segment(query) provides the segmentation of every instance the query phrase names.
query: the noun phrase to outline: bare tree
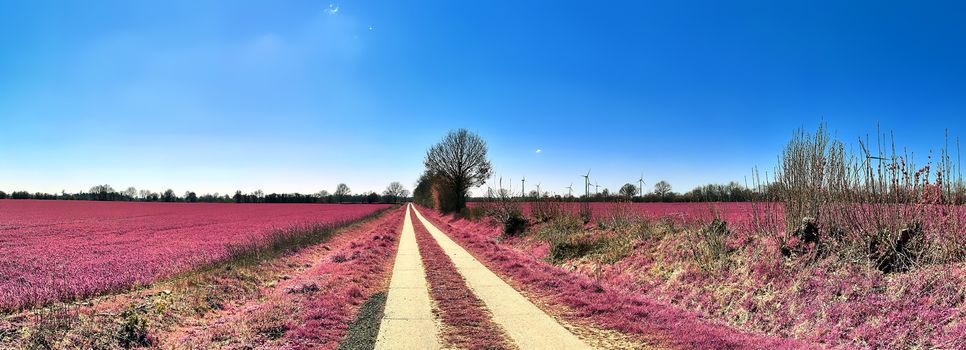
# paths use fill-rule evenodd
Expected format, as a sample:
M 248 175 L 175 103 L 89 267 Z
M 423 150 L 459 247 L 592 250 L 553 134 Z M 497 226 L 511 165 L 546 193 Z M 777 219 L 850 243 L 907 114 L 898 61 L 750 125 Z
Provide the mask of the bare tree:
M 458 211 L 465 207 L 467 192 L 471 187 L 483 185 L 491 175 L 492 167 L 487 157 L 487 144 L 480 136 L 465 129 L 459 129 L 450 132 L 438 143 L 428 150 L 424 163 L 429 173 L 437 175 L 444 183 L 435 185 L 453 199 L 453 203 L 445 203 L 440 205 L 442 211 Z
M 334 193 L 334 195 L 340 203 L 345 199 L 345 197 L 351 194 L 351 190 L 350 189 L 346 184 L 342 183 L 341 183 L 339 184 L 338 184 L 336 189 Z
M 400 182 L 391 182 L 383 193 L 384 198 L 385 197 L 387 202 L 396 203 L 400 197 L 402 197 L 404 193 L 408 195 L 408 190 L 406 190 Z
M 142 199 L 148 199 L 148 197 L 150 197 L 152 193 L 150 190 L 143 189 L 138 192 L 138 197 Z
M 629 197 L 627 198 L 637 195 L 637 188 L 634 184 L 628 183 L 627 183 L 621 187 L 619 191 L 620 196 Z
M 660 181 L 654 185 L 654 190 L 655 194 L 656 194 L 663 198 L 666 197 L 671 194 L 672 190 L 672 189 L 671 185 L 667 182 L 662 180 L 663 181 Z

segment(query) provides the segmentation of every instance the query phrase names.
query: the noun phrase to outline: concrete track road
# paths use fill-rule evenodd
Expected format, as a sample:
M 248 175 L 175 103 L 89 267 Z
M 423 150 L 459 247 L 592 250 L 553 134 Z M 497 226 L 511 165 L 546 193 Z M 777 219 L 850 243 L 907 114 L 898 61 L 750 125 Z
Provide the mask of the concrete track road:
M 587 345 L 550 316 L 513 288 L 427 220 L 410 204 L 410 209 L 427 229 L 456 267 L 473 293 L 483 302 L 492 315 L 493 321 L 503 327 L 513 342 L 521 349 L 590 349 Z M 434 320 L 424 269 L 421 262 L 409 211 L 407 211 L 396 261 L 391 278 L 384 318 L 381 323 L 376 349 L 435 349 L 444 346 L 440 343 L 438 322 Z

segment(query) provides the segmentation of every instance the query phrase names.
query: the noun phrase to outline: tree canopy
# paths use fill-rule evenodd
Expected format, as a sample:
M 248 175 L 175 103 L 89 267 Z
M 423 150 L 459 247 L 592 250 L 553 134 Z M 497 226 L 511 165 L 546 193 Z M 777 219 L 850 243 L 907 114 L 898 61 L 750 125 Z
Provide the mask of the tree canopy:
M 487 144 L 480 136 L 465 129 L 459 129 L 450 132 L 441 140 L 428 150 L 424 162 L 428 174 L 434 174 L 437 181 L 434 185 L 442 198 L 452 198 L 452 204 L 445 200 L 440 205 L 440 210 L 446 212 L 458 211 L 465 207 L 467 193 L 470 188 L 483 185 L 490 178 L 492 171 L 492 166 L 487 157 Z

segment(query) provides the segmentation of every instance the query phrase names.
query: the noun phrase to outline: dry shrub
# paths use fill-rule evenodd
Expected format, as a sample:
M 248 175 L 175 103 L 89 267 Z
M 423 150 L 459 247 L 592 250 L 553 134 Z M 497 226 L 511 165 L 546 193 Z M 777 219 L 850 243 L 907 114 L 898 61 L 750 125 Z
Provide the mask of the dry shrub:
M 600 244 L 599 240 L 583 238 L 585 239 L 570 239 L 551 243 L 549 257 L 552 263 L 561 263 L 567 261 L 581 258 L 596 252 L 599 248 Z
M 567 240 L 584 231 L 584 225 L 578 217 L 571 215 L 564 215 L 554 219 L 544 225 L 540 226 L 537 232 L 537 238 L 553 243 Z
M 698 229 L 690 230 L 692 236 L 687 240 L 687 244 L 696 263 L 704 270 L 716 270 L 727 265 L 727 259 L 731 251 L 727 243 L 727 240 L 731 233 L 725 221 L 719 218 L 715 218 L 707 225 Z
M 296 285 L 286 288 L 286 292 L 289 294 L 308 294 L 320 291 L 320 289 L 317 283 L 313 281 L 310 282 L 300 283 Z
M 125 348 L 147 347 L 155 344 L 155 340 L 150 335 L 148 329 L 148 321 L 146 316 L 144 315 L 145 311 L 141 308 L 136 307 L 132 307 L 121 313 L 121 323 L 117 335 L 118 344 Z
M 514 200 L 510 189 L 502 187 L 502 179 L 499 188 L 495 190 L 492 188 L 488 189 L 486 199 L 481 205 L 484 211 L 492 218 L 503 226 L 503 234 L 506 236 L 514 236 L 519 235 L 525 232 L 528 222 L 523 213 L 520 203 Z
M 565 214 L 565 211 L 561 203 L 548 198 L 544 199 L 541 199 L 534 202 L 530 203 L 530 215 L 536 222 L 540 223 L 547 222 Z
M 480 206 L 473 206 L 471 207 L 466 207 L 461 210 L 460 215 L 462 218 L 474 221 L 478 221 L 486 216 L 486 211 L 484 207 Z
M 35 325 L 26 336 L 26 347 L 32 349 L 49 349 L 62 347 L 67 335 L 79 322 L 78 314 L 66 304 L 57 304 L 41 310 L 32 317 L 36 318 Z
M 610 207 L 608 213 L 597 219 L 597 226 L 602 229 L 613 230 L 623 230 L 639 222 L 645 221 L 627 202 L 620 202 Z
M 588 257 L 598 263 L 609 264 L 615 263 L 630 255 L 633 251 L 635 242 L 651 236 L 651 226 L 648 221 L 634 216 L 607 216 L 606 224 L 598 225 L 598 230 L 587 231 L 582 217 L 571 214 L 559 216 L 539 227 L 536 238 L 547 242 L 550 246 L 549 259 L 553 264 Z
M 248 316 L 247 321 L 255 332 L 260 335 L 272 340 L 281 338 L 290 328 L 288 324 L 291 317 L 292 313 L 296 311 L 293 306 L 282 302 L 268 302 L 254 311 Z
M 539 227 L 536 238 L 545 241 L 550 245 L 549 260 L 554 263 L 560 263 L 565 261 L 582 257 L 591 253 L 596 246 L 596 242 L 592 242 L 586 239 L 581 239 L 580 235 L 584 232 L 584 225 L 578 217 L 571 215 L 564 215 L 558 217 Z
M 584 224 L 587 224 L 591 222 L 593 218 L 593 213 L 590 202 L 581 202 L 579 207 L 578 214 Z
M 595 261 L 604 264 L 613 264 L 618 262 L 629 256 L 634 252 L 636 237 L 629 235 L 619 233 L 604 237 L 601 237 L 598 241 L 598 249 L 594 256 Z

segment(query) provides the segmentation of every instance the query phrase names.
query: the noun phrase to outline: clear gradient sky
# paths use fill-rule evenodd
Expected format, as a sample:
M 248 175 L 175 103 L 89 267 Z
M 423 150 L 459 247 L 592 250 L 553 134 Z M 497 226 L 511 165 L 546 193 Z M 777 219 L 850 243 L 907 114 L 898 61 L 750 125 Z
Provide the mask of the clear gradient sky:
M 356 192 L 381 189 L 395 179 L 411 187 L 421 171 L 425 150 L 448 130 L 464 126 L 488 139 L 496 173 L 519 184 L 521 175 L 558 193 L 591 167 L 595 180 L 613 190 L 644 173 L 650 183 L 666 178 L 678 192 L 708 182 L 742 181 L 755 165 L 769 169 L 796 127 L 814 127 L 823 118 L 837 135 L 850 140 L 875 128 L 894 129 L 899 142 L 921 152 L 941 146 L 944 132 L 966 136 L 966 10 L 965 2 L 831 1 L 502 1 L 0 1 L 0 189 L 54 192 L 87 190 L 93 184 L 226 193 L 234 190 L 314 193 L 344 181 Z

